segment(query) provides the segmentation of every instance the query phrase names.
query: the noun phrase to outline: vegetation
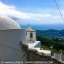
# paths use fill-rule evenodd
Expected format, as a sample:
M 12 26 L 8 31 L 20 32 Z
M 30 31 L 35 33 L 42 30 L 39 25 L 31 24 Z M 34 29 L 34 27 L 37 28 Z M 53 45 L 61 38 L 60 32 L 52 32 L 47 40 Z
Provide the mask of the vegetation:
M 55 52 L 61 53 L 61 51 L 64 55 L 64 39 L 59 39 L 61 38 L 54 39 L 44 38 L 41 36 L 37 36 L 37 40 L 41 41 L 41 48 L 48 50 L 53 50 Z
M 47 37 L 51 39 L 61 38 L 64 39 L 64 30 L 56 30 L 51 29 L 47 30 L 37 30 L 36 33 L 38 36 Z

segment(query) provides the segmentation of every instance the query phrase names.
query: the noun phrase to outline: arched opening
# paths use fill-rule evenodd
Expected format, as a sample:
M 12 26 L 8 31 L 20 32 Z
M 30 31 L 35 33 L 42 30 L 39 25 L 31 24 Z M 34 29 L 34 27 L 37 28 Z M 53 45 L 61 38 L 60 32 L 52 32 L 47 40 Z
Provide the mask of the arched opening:
M 30 38 L 33 38 L 33 33 L 30 33 Z
M 26 31 L 26 35 L 27 37 L 27 33 Z

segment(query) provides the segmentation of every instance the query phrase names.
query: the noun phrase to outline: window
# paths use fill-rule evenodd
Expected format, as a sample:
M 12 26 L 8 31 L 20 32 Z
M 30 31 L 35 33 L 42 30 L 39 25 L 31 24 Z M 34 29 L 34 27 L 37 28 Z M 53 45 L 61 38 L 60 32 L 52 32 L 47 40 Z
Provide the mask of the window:
M 30 38 L 33 38 L 33 33 L 30 33 Z

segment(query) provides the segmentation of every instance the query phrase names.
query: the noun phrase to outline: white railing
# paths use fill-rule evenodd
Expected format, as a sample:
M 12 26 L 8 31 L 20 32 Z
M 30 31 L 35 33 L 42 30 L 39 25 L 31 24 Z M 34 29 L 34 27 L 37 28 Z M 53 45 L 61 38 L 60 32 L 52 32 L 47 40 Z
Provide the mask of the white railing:
M 56 59 L 61 62 L 64 63 L 64 55 L 63 54 L 53 53 L 53 54 L 52 58 Z

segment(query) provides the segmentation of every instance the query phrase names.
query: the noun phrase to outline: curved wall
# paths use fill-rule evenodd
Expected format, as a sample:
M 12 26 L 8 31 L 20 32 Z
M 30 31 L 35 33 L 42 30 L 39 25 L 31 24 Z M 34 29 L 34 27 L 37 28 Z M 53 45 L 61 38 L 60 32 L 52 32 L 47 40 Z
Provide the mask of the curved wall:
M 0 30 L 0 60 L 16 60 L 17 61 L 17 60 L 24 60 L 25 61 L 26 60 L 26 56 L 24 56 L 25 55 L 25 52 L 21 49 L 21 47 L 20 47 L 20 41 L 24 44 L 26 43 L 26 30 L 25 29 L 11 29 L 11 30 Z M 23 57 L 24 56 L 24 57 Z

